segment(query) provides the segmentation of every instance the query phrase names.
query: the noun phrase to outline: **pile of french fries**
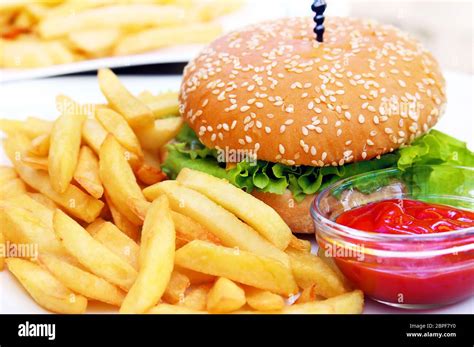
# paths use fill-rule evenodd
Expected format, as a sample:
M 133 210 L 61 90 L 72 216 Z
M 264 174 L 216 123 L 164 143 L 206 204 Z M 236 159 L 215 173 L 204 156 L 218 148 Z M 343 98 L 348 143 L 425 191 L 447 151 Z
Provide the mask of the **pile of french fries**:
M 279 215 L 266 204 L 225 181 L 194 170 L 183 169 L 175 180 L 167 180 L 159 166 L 163 146 L 174 138 L 183 123 L 178 114 L 177 95 L 170 92 L 154 95 L 147 91 L 136 96 L 129 92 L 112 71 L 105 69 L 98 72 L 99 84 L 106 101 L 102 104 L 80 104 L 61 94 L 56 100 L 60 116 L 53 122 L 30 117 L 24 121 L 0 119 L 0 129 L 7 135 L 2 146 L 14 167 L 0 167 L 0 243 L 37 245 L 38 254 L 27 257 L 0 258 L 0 268 L 7 267 L 36 302 L 47 310 L 60 313 L 84 313 L 90 301 L 98 301 L 118 307 L 122 313 L 361 313 L 363 308 L 363 294 L 357 290 L 353 291 L 343 278 L 322 259 L 312 254 L 309 241 L 295 237 Z
M 69 63 L 82 60 L 121 55 L 137 54 L 179 44 L 208 43 L 221 33 L 221 27 L 214 19 L 238 9 L 243 1 L 237 0 L 156 0 L 152 1 L 134 0 L 121 1 L 99 0 L 70 0 L 24 1 L 8 0 L 0 3 L 0 67 L 11 68 L 30 68 Z

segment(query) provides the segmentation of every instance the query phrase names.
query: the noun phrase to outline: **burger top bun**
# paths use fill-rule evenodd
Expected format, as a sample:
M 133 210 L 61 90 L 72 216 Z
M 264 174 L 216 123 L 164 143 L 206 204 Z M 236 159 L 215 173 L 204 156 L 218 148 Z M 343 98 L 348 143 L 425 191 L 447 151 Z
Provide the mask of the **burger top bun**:
M 309 18 L 280 19 L 247 27 L 220 37 L 206 48 L 186 66 L 180 93 L 180 112 L 205 145 L 212 148 L 252 151 L 258 159 L 290 165 L 326 166 L 370 159 L 396 149 L 411 142 L 435 124 L 442 113 L 445 102 L 444 80 L 436 60 L 417 41 L 394 27 L 360 19 L 331 17 L 326 19 L 326 29 L 323 43 L 318 43 L 313 32 L 314 22 Z

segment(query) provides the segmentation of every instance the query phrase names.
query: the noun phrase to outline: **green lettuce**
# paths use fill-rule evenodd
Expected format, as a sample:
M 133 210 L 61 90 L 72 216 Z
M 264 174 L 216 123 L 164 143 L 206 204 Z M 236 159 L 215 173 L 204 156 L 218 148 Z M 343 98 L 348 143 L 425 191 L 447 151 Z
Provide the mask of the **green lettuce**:
M 168 145 L 168 155 L 163 165 L 163 169 L 170 178 L 175 178 L 181 169 L 186 167 L 207 173 L 220 178 L 224 178 L 236 186 L 249 192 L 253 190 L 281 194 L 287 189 L 291 191 L 296 201 L 301 201 L 307 195 L 311 195 L 318 192 L 328 185 L 340 179 L 380 169 L 397 167 L 403 170 L 414 166 L 425 165 L 458 165 L 474 167 L 474 154 L 466 148 L 466 144 L 443 133 L 433 130 L 415 141 L 410 146 L 402 148 L 395 152 L 382 155 L 379 159 L 375 159 L 333 167 L 291 166 L 259 160 L 255 161 L 242 161 L 226 169 L 226 164 L 218 161 L 218 152 L 214 149 L 208 149 L 201 143 L 196 135 L 189 127 L 185 125 L 174 142 Z M 418 176 L 411 179 L 416 183 L 428 182 L 432 185 L 440 184 L 448 178 L 455 186 L 464 177 L 453 179 L 452 177 L 446 178 L 444 173 L 424 172 Z M 369 192 L 381 184 L 374 179 L 358 188 L 364 192 Z

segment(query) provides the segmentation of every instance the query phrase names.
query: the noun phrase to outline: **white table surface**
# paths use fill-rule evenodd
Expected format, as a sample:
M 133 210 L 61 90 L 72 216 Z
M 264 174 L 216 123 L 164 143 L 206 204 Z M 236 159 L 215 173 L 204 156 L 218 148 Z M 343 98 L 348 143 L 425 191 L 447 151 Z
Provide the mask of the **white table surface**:
M 95 76 L 76 76 L 74 77 L 63 77 L 35 80 L 4 83 L 0 84 L 0 118 L 24 119 L 28 116 L 36 116 L 48 119 L 55 119 L 58 114 L 55 108 L 55 96 L 60 93 L 70 96 L 78 102 L 101 102 L 105 101 L 100 92 Z M 474 76 L 450 72 L 445 73 L 448 85 L 448 106 L 445 116 L 441 119 L 436 128 L 469 143 L 469 148 L 474 149 L 474 100 L 473 96 L 474 82 Z M 8 271 L 2 271 L 0 275 L 0 313 L 49 313 L 37 305 L 17 282 Z M 134 94 L 146 89 L 154 93 L 167 90 L 178 90 L 181 76 L 149 76 L 120 76 L 123 82 Z M 366 299 L 365 313 L 387 313 L 391 314 L 408 313 L 470 313 L 474 313 L 474 297 L 463 302 L 438 309 L 423 311 L 408 311 L 389 307 Z M 89 312 L 114 312 L 114 309 L 107 305 L 95 304 L 90 306 Z M 0 164 L 9 163 L 4 154 L 0 149 Z

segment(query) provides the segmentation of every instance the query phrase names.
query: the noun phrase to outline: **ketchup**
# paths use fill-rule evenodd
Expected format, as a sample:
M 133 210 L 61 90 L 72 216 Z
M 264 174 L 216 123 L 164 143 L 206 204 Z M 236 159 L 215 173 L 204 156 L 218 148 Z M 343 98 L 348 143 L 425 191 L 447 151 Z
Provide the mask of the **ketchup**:
M 448 252 L 433 256 L 417 256 L 418 251 L 450 249 L 452 247 L 466 246 L 474 244 L 474 236 L 470 232 L 466 236 L 442 238 L 444 232 L 474 227 L 474 213 L 442 205 L 403 199 L 393 199 L 368 204 L 345 212 L 338 216 L 336 222 L 346 226 L 371 233 L 420 236 L 412 241 L 390 243 L 392 242 L 360 239 L 349 239 L 350 243 L 361 247 L 363 257 L 339 255 L 332 256 L 338 267 L 352 283 L 374 299 L 390 304 L 403 305 L 412 305 L 412 307 L 427 307 L 452 303 L 474 295 L 474 252 L 473 248 L 460 252 Z M 338 246 L 329 239 L 321 237 L 317 240 L 322 249 Z M 434 234 L 442 237 L 431 241 L 423 240 L 423 235 Z M 377 254 L 370 250 L 382 250 Z M 386 254 L 382 251 L 393 251 Z
M 403 199 L 393 199 L 372 203 L 342 213 L 336 220 L 337 223 L 353 228 L 371 232 L 395 234 L 425 234 L 438 233 L 462 229 L 474 226 L 474 212 L 466 211 L 443 205 L 426 203 L 426 202 Z

